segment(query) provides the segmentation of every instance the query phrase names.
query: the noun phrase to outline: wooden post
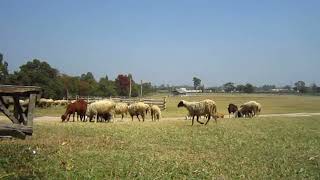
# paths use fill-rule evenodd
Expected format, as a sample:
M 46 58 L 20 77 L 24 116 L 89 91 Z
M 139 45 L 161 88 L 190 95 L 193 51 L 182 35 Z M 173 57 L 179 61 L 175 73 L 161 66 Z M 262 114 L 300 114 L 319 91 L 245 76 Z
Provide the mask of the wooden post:
M 129 81 L 129 98 L 131 98 L 132 85 L 132 81 L 130 76 Z
M 142 89 L 143 81 L 141 80 L 140 95 L 140 97 L 142 97 L 143 87 Z
M 33 125 L 34 107 L 35 109 L 36 97 L 38 95 L 34 94 L 30 94 L 29 99 L 28 111 L 27 124 L 25 125 L 32 127 Z
M 164 97 L 163 104 L 164 104 L 163 107 L 164 111 L 166 108 L 166 101 L 167 97 Z
M 19 101 L 19 97 L 17 96 L 13 96 L 14 104 L 14 111 L 15 115 L 14 116 L 18 119 L 20 123 L 26 124 L 27 119 L 21 106 Z

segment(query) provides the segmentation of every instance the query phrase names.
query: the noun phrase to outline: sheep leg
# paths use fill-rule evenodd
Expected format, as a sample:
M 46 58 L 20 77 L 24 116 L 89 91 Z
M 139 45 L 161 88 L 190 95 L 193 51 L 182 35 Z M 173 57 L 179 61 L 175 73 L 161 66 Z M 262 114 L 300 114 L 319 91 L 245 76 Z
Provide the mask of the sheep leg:
M 199 116 L 197 116 L 197 122 L 201 124 L 205 124 L 203 122 L 199 121 Z
M 207 125 L 211 118 L 211 115 L 208 115 L 208 119 L 206 123 L 204 124 Z
M 131 115 L 132 120 L 133 122 L 133 115 Z
M 192 119 L 192 127 L 194 123 L 194 117 L 196 116 L 193 116 Z
M 139 121 L 140 123 L 140 120 L 139 115 L 136 115 Z
M 73 122 L 75 122 L 74 116 L 75 118 L 75 111 L 73 114 Z

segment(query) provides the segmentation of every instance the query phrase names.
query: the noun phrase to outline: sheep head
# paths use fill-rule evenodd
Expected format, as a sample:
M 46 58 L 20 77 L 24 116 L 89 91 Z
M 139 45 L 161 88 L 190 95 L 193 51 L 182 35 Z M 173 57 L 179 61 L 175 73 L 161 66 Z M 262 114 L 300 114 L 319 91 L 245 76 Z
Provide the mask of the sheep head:
M 184 100 L 181 100 L 178 104 L 177 108 L 178 107 L 179 108 L 180 107 L 184 107 L 185 105 Z
M 67 116 L 66 115 L 62 115 L 61 118 L 63 123 L 65 121 Z

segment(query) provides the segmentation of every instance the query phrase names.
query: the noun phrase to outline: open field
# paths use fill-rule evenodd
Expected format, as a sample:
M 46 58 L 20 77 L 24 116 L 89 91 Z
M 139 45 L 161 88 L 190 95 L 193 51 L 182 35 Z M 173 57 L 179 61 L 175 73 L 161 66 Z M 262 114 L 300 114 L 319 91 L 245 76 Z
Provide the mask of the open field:
M 151 122 L 150 117 L 143 123 L 139 123 L 136 118 L 133 123 L 129 118 L 116 123 L 85 123 L 79 122 L 61 123 L 58 116 L 62 114 L 64 108 L 52 108 L 45 110 L 37 110 L 37 116 L 46 115 L 57 117 L 50 117 L 37 118 L 34 123 L 34 135 L 26 140 L 0 140 L 0 179 L 19 179 L 23 178 L 42 179 L 108 179 L 112 178 L 121 179 L 167 179 L 171 178 L 180 179 L 314 179 L 320 179 L 320 116 L 316 114 L 312 116 L 290 117 L 261 117 L 250 119 L 229 119 L 219 120 L 217 124 L 212 121 L 206 127 L 197 123 L 192 127 L 190 121 L 183 120 L 187 110 L 175 108 L 180 99 L 197 101 L 209 97 L 168 97 L 168 108 L 164 113 L 164 118 L 159 122 Z M 226 107 L 229 102 L 238 104 L 250 100 L 260 101 L 263 106 L 262 114 L 294 113 L 305 112 L 320 112 L 320 98 L 308 96 L 240 95 L 216 95 L 211 97 L 216 101 L 219 107 Z M 226 112 L 225 108 L 219 111 Z
M 208 98 L 213 100 L 217 103 L 218 111 L 227 114 L 227 107 L 229 103 L 234 103 L 238 105 L 251 100 L 255 100 L 262 104 L 262 114 L 271 114 L 294 113 L 309 113 L 320 112 L 320 96 L 306 96 L 284 95 L 255 94 L 214 94 L 209 96 L 189 96 L 185 97 L 173 96 L 169 96 L 167 99 L 167 109 L 163 113 L 163 117 L 180 117 L 184 116 L 188 113 L 185 108 L 177 108 L 178 102 L 183 99 L 189 101 L 199 101 Z M 37 108 L 36 113 L 37 116 L 60 116 L 64 113 L 65 107 L 52 107 L 54 108 L 42 109 Z M 157 95 L 150 98 L 157 98 L 162 99 L 164 95 Z
M 191 127 L 190 122 L 179 118 L 161 121 L 156 123 L 150 121 L 142 123 L 128 121 L 116 123 L 60 123 L 58 119 L 50 121 L 41 120 L 35 122 L 35 132 L 32 138 L 25 140 L 3 140 L 0 144 L 0 177 L 7 179 L 27 177 L 45 179 L 62 179 L 91 178 L 95 179 L 108 178 L 148 178 L 152 179 L 185 178 L 200 178 L 211 179 L 212 177 L 226 179 L 238 178 L 243 179 L 284 179 L 320 179 L 320 116 L 312 117 L 299 117 L 290 118 L 286 117 L 243 119 L 239 120 L 231 119 L 222 120 L 217 124 L 212 122 L 207 126 L 196 125 Z

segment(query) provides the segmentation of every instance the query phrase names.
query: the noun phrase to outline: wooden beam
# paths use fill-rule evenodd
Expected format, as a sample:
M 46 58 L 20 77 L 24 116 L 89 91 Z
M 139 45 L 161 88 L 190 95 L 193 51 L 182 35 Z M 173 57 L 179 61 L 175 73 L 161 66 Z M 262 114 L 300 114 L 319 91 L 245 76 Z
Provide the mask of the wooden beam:
M 0 137 L 3 136 L 3 137 L 7 137 L 9 136 L 21 139 L 25 139 L 26 138 L 26 134 L 20 131 L 20 130 L 13 127 L 1 126 L 0 127 Z
M 26 124 L 27 118 L 25 114 L 24 113 L 19 101 L 19 97 L 17 96 L 13 96 L 14 102 L 14 108 L 15 116 L 19 121 L 21 123 Z
M 21 86 L 5 85 L 0 85 L 0 93 L 7 93 L 11 94 L 16 93 L 29 93 L 38 92 L 38 93 L 42 92 L 42 89 L 40 87 L 32 86 Z
M 3 98 L 1 96 L 0 99 L 0 109 L 12 122 L 16 124 L 20 124 L 20 123 L 16 117 L 15 119 L 15 117 L 8 109 L 3 102 Z

